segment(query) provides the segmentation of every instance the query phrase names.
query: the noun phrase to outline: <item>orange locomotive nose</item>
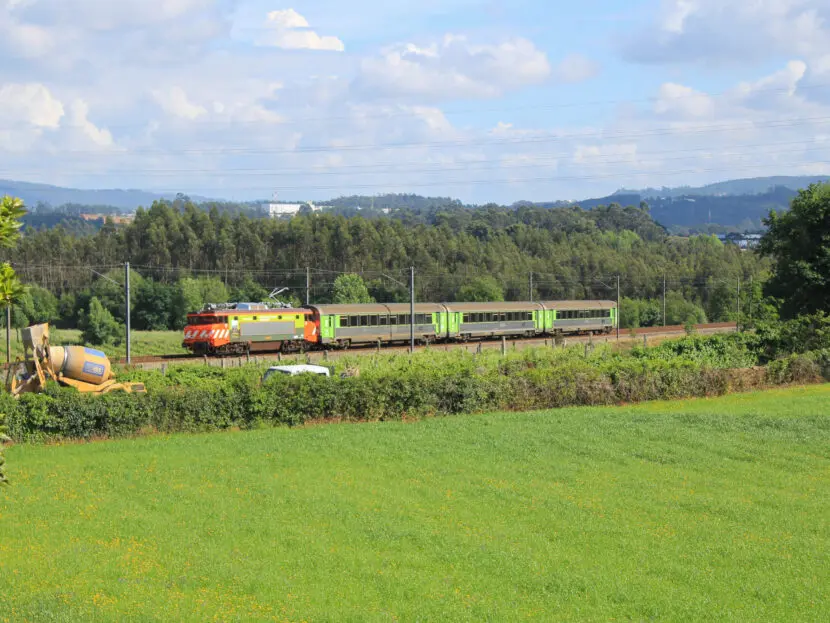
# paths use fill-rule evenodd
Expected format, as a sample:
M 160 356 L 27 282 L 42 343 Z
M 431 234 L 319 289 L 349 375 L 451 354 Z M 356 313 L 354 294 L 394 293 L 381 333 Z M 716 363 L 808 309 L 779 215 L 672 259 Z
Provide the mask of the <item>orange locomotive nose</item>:
M 213 347 L 219 347 L 230 343 L 230 331 L 226 325 L 222 324 L 216 324 L 214 325 L 199 325 L 186 327 L 184 331 L 184 340 L 186 344 L 207 343 Z

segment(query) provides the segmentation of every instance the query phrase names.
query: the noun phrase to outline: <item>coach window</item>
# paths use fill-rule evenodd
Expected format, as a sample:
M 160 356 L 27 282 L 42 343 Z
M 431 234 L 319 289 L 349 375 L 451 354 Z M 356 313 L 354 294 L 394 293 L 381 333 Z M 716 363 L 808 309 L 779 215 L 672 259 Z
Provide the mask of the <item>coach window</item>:
M 377 315 L 373 315 L 369 317 L 369 326 L 379 326 L 379 318 Z
M 368 327 L 369 317 L 365 315 L 361 315 L 360 318 L 360 326 L 363 327 Z
M 349 326 L 349 317 L 347 316 L 340 316 L 339 320 L 340 322 L 340 327 L 343 328 L 348 328 Z
M 355 327 L 359 327 L 360 323 L 359 316 L 355 315 L 349 317 L 349 326 L 353 328 Z
M 395 326 L 397 325 L 397 315 L 390 315 L 389 317 L 389 321 L 390 325 Z
M 386 315 L 381 315 L 379 318 L 379 322 L 380 326 L 388 326 L 388 316 Z

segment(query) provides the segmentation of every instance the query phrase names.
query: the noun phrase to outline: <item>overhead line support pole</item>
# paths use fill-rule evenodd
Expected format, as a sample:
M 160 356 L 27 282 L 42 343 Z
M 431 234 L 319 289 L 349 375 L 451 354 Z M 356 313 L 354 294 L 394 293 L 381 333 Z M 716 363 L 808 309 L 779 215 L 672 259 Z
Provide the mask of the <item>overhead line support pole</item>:
M 662 316 L 663 322 L 663 327 L 667 327 L 666 313 L 667 309 L 666 302 L 666 276 L 664 272 L 663 279 L 663 312 Z
M 619 341 L 620 337 L 621 314 L 620 295 L 620 277 L 618 274 L 616 278 L 617 282 L 617 322 L 616 333 L 617 341 Z
M 529 284 L 530 290 L 529 289 L 530 297 L 530 302 L 534 302 L 534 281 L 533 277 L 534 277 L 533 271 L 531 271 L 530 274 Z
M 126 334 L 126 359 L 127 365 L 131 365 L 131 301 L 130 278 L 130 263 L 126 261 L 125 266 L 125 312 Z
M 305 300 L 306 306 L 310 305 L 311 280 L 310 271 L 310 267 L 306 267 L 306 302 Z
M 741 309 L 740 294 L 741 280 L 739 275 L 737 279 L 736 302 L 736 325 L 740 331 L 740 321 Z
M 410 269 L 410 353 L 415 353 L 415 331 L 414 327 L 415 315 L 415 270 L 413 266 Z

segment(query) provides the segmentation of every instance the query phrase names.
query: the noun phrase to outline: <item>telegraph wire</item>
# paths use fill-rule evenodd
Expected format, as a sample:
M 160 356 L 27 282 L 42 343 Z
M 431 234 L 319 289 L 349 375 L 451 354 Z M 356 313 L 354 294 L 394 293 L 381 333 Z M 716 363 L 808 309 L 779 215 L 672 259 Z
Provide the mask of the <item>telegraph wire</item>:
M 446 116 L 469 114 L 498 113 L 512 113 L 536 110 L 552 110 L 598 106 L 643 103 L 663 101 L 672 102 L 702 97 L 719 98 L 733 94 L 735 89 L 716 92 L 706 92 L 696 91 L 692 93 L 667 97 L 658 95 L 639 98 L 577 101 L 504 107 L 449 109 L 434 108 Z M 374 110 L 365 114 L 305 117 L 287 117 L 279 122 L 272 122 L 272 125 L 284 125 L 288 123 L 325 122 L 370 119 L 416 118 L 424 116 L 422 111 L 400 111 L 384 114 Z M 251 120 L 217 119 L 199 120 L 195 119 L 185 122 L 191 126 L 226 126 L 267 125 L 263 120 Z M 107 130 L 146 127 L 149 122 L 106 124 L 101 128 Z M 752 94 L 792 93 L 792 87 L 770 87 L 755 89 Z M 830 83 L 814 83 L 797 86 L 797 91 L 830 89 Z M 305 108 L 304 105 L 273 110 L 274 114 L 281 115 L 280 110 L 287 111 Z M 61 127 L 77 129 L 82 129 L 86 127 L 79 124 L 70 124 Z
M 639 132 L 610 132 L 606 131 L 550 134 L 543 133 L 537 136 L 497 138 L 493 139 L 472 139 L 449 141 L 382 143 L 307 146 L 294 149 L 280 149 L 241 147 L 220 147 L 216 148 L 194 147 L 179 149 L 120 149 L 104 151 L 74 150 L 55 150 L 55 154 L 85 154 L 112 158 L 118 155 L 180 155 L 184 154 L 201 155 L 226 155 L 255 154 L 294 155 L 308 153 L 333 152 L 370 151 L 409 148 L 441 148 L 561 142 L 565 140 L 593 138 L 605 140 L 640 138 L 654 136 L 676 135 L 680 136 L 745 129 L 786 128 L 815 123 L 825 123 L 830 121 L 830 115 L 816 117 L 796 117 L 788 119 L 776 119 L 764 122 L 746 121 L 738 123 L 720 124 L 696 124 L 680 128 L 676 126 L 661 127 Z
M 448 164 L 461 164 L 465 166 L 446 166 L 438 162 L 429 168 L 419 169 L 399 168 L 408 165 L 407 163 L 396 163 L 368 165 L 346 165 L 335 170 L 319 171 L 304 169 L 258 169 L 247 167 L 222 169 L 222 173 L 231 173 L 235 175 L 278 177 L 305 175 L 309 177 L 353 175 L 382 175 L 418 173 L 442 173 L 446 171 L 461 171 L 483 169 L 517 169 L 543 167 L 556 164 L 558 159 L 573 156 L 573 152 L 561 152 L 557 154 L 542 154 L 522 159 L 540 162 L 527 164 L 504 164 L 504 157 L 473 160 L 457 161 Z M 637 159 L 638 163 L 674 161 L 692 159 L 699 151 L 719 157 L 750 156 L 777 156 L 785 154 L 804 153 L 818 151 L 830 151 L 830 144 L 824 140 L 815 138 L 810 140 L 736 145 L 737 148 L 757 148 L 784 145 L 821 145 L 816 147 L 802 149 L 734 152 L 721 152 L 709 147 L 631 153 L 631 158 Z M 216 173 L 216 169 L 130 169 L 102 171 L 86 171 L 74 168 L 70 173 L 83 175 L 110 176 L 123 173 L 144 174 L 152 178 L 159 174 L 170 175 Z M 592 159 L 586 166 L 605 165 L 630 164 L 632 159 L 610 160 L 605 158 L 617 158 L 620 154 L 609 154 Z M 651 161 L 641 159 L 642 156 L 654 156 L 676 153 L 687 153 L 691 155 L 665 158 Z M 347 173 L 340 171 L 358 169 L 357 173 Z M 13 174 L 14 172 L 0 170 L 0 174 Z M 479 167 L 478 164 L 490 164 L 495 166 Z M 383 167 L 390 170 L 374 170 Z

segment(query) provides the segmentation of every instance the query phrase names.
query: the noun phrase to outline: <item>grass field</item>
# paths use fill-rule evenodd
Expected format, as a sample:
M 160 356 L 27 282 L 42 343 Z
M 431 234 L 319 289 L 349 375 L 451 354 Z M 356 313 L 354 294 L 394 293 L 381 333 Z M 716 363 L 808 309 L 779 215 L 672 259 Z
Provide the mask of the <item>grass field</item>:
M 183 339 L 183 333 L 179 331 L 131 331 L 131 350 L 133 356 L 155 356 L 173 354 L 184 354 L 188 352 L 181 347 Z M 50 328 L 50 335 L 51 343 L 55 345 L 69 345 L 81 343 L 81 332 L 77 330 L 63 330 Z M 107 346 L 102 348 L 111 359 L 120 359 L 126 357 L 126 347 L 124 343 L 118 346 Z M 19 331 L 12 331 L 12 350 L 13 358 L 23 355 L 22 343 L 19 338 Z M 5 337 L 3 337 L 1 348 L 5 351 Z
M 830 618 L 830 385 L 706 400 L 520 414 L 460 417 L 411 423 L 344 425 L 193 436 L 156 437 L 85 445 L 13 447 L 8 453 L 13 487 L 0 492 L 0 621 L 214 620 L 341 621 L 675 620 L 822 621 Z

